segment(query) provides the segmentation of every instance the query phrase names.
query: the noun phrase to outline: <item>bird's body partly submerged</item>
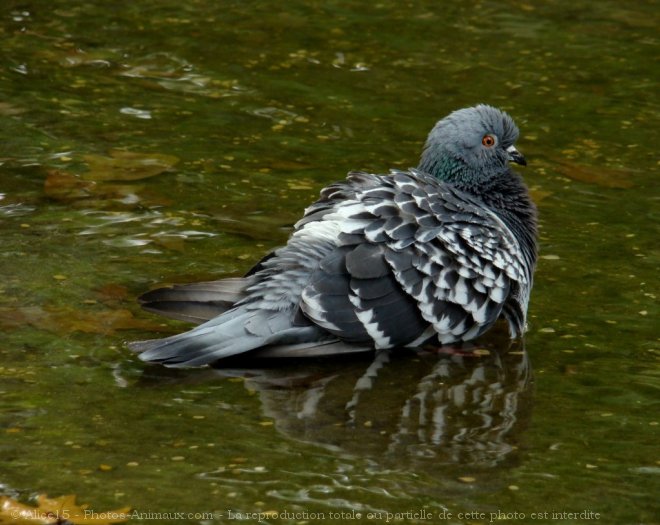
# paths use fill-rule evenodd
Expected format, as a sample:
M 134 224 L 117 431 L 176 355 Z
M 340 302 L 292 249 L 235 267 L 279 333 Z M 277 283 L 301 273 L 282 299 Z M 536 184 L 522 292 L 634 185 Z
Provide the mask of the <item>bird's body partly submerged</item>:
M 353 348 L 413 347 L 428 343 L 453 344 L 476 339 L 502 317 L 507 320 L 512 338 L 523 334 L 537 253 L 536 210 L 521 178 L 509 168 L 508 162 L 526 163 L 514 145 L 519 131 L 509 116 L 490 106 L 481 105 L 457 111 L 437 123 L 429 136 L 418 168 L 381 175 L 352 171 L 346 180 L 328 186 L 295 226 L 287 245 L 269 254 L 244 277 L 155 290 L 142 296 L 143 305 L 149 310 L 202 324 L 187 332 L 166 338 L 130 343 L 141 359 L 171 366 L 198 366 L 257 349 L 276 348 L 286 355 L 310 355 L 349 351 Z

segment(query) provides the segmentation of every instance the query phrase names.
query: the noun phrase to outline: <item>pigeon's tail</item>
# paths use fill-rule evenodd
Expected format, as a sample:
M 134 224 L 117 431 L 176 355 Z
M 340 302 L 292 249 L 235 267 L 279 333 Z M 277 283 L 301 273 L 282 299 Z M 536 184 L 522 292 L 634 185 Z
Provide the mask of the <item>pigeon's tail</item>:
M 204 282 L 160 288 L 148 292 L 139 297 L 139 301 L 145 310 L 176 319 L 199 324 L 209 320 L 229 310 L 236 303 L 245 297 L 244 291 L 251 282 L 249 278 L 230 278 L 211 282 Z
M 140 354 L 140 359 L 150 362 L 155 362 L 171 367 L 185 367 L 200 366 L 271 344 L 297 344 L 316 340 L 322 335 L 317 327 L 311 325 L 303 326 L 292 326 L 291 313 L 287 311 L 268 311 L 252 309 L 244 305 L 233 309 L 187 332 L 162 339 L 140 341 L 129 343 L 129 348 Z

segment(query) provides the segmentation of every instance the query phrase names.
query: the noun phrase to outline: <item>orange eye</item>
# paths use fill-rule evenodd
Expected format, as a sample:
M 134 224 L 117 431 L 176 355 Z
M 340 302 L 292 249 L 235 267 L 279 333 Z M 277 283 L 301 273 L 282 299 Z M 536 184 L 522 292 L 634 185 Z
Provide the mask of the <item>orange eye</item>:
M 491 147 L 495 145 L 496 140 L 495 139 L 492 135 L 485 135 L 482 139 L 482 144 L 487 147 Z

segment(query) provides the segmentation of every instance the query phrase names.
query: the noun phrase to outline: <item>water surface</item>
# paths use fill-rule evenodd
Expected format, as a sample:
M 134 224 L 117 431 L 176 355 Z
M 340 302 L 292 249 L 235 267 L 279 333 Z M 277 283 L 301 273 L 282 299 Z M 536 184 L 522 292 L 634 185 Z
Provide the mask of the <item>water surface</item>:
M 239 513 L 265 512 L 268 523 L 334 523 L 339 519 L 377 523 L 398 512 L 404 523 L 422 523 L 429 514 L 440 523 L 657 523 L 658 459 L 657 156 L 658 129 L 657 8 L 652 2 L 419 2 L 413 3 L 148 1 L 134 2 L 6 0 L 0 13 L 3 56 L 0 72 L 0 275 L 0 378 L 0 493 L 28 502 L 36 494 L 74 494 L 97 510 L 129 506 L 143 513 L 184 512 L 188 523 L 235 523 Z M 530 163 L 523 171 L 541 211 L 541 255 L 530 310 L 530 329 L 523 346 L 489 338 L 480 357 L 382 354 L 379 358 L 260 366 L 254 369 L 170 371 L 141 363 L 124 348 L 123 341 L 172 334 L 184 327 L 140 311 L 134 298 L 153 285 L 237 276 L 268 250 L 285 242 L 293 223 L 322 187 L 355 168 L 376 171 L 416 165 L 425 136 L 436 120 L 455 109 L 483 101 L 510 111 L 522 130 L 518 146 Z

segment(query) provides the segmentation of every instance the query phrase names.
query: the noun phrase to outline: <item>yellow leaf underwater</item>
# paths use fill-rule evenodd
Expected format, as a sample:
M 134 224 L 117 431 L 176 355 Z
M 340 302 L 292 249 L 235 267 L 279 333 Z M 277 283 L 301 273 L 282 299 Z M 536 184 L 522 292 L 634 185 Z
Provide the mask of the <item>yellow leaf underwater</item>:
M 37 496 L 36 507 L 24 504 L 6 496 L 0 497 L 0 524 L 27 525 L 55 525 L 65 523 L 71 523 L 75 525 L 107 525 L 115 523 L 122 523 L 130 519 L 130 507 L 125 507 L 110 511 L 98 512 L 91 510 L 88 504 L 76 505 L 76 495 L 67 495 L 56 498 L 49 498 L 45 495 Z
M 608 188 L 619 188 L 624 189 L 633 187 L 634 185 L 631 179 L 631 172 L 627 170 L 597 166 L 590 166 L 575 164 L 564 161 L 558 162 L 557 171 L 566 177 L 570 179 L 585 183 L 592 184 Z
M 122 206 L 136 206 L 145 198 L 154 203 L 165 205 L 171 203 L 171 199 L 150 191 L 142 185 L 130 182 L 117 182 L 88 180 L 90 173 L 81 175 L 62 169 L 48 169 L 46 173 L 44 184 L 44 192 L 50 198 L 58 201 L 71 203 L 75 206 L 105 208 L 111 203 L 115 205 L 120 202 Z M 154 175 L 162 172 L 165 168 L 161 167 L 149 168 Z
M 6 102 L 0 102 L 0 115 L 11 116 L 17 115 L 25 112 L 27 110 L 18 106 L 14 106 Z
M 112 150 L 109 157 L 95 154 L 84 155 L 83 160 L 87 163 L 89 171 L 81 175 L 85 180 L 98 181 L 130 181 L 153 177 L 171 169 L 179 162 L 178 158 L 172 155 L 157 153 L 142 153 L 117 150 Z
M 117 331 L 134 329 L 160 331 L 162 327 L 154 322 L 135 318 L 130 310 L 122 309 L 100 309 L 78 310 L 70 308 L 43 308 L 39 306 L 27 306 L 15 308 L 0 307 L 0 328 L 6 329 L 19 328 L 29 325 L 36 329 L 43 330 L 62 335 L 78 332 L 92 334 L 111 335 Z
M 47 175 L 44 184 L 44 191 L 48 197 L 58 200 L 70 200 L 88 198 L 93 194 L 95 183 L 91 181 L 86 181 L 81 179 L 72 173 L 61 170 L 52 169 L 47 171 Z

